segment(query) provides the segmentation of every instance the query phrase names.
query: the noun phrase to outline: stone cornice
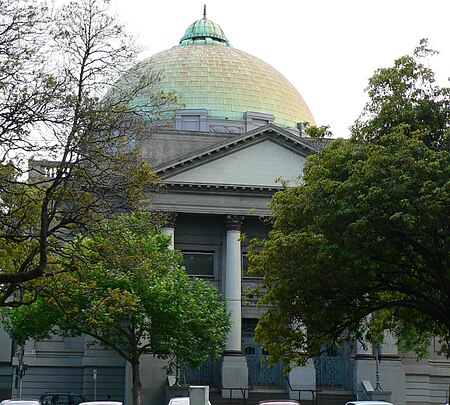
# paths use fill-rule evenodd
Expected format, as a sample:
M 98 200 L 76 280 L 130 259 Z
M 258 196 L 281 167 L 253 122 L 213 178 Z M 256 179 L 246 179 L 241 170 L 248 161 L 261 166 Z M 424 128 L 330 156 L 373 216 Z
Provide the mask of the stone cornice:
M 282 186 L 268 186 L 262 185 L 228 184 L 210 184 L 206 183 L 184 182 L 176 182 L 164 181 L 164 187 L 173 189 L 177 188 L 181 190 L 197 190 L 201 189 L 206 191 L 211 190 L 231 191 L 236 190 L 245 190 L 253 192 L 266 192 L 273 193 L 282 189 Z

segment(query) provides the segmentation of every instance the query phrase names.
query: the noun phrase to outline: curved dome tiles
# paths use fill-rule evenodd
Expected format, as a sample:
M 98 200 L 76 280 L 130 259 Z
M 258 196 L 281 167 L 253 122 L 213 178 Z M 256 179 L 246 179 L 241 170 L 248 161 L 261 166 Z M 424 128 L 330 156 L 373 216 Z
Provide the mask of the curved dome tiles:
M 207 109 L 209 118 L 236 120 L 242 120 L 246 111 L 273 114 L 275 123 L 287 127 L 296 127 L 297 123 L 305 121 L 314 123 L 313 117 L 306 103 L 294 87 L 275 69 L 263 61 L 247 53 L 231 47 L 220 27 L 205 18 L 190 25 L 180 42 L 180 45 L 154 55 L 140 63 L 139 67 L 159 74 L 161 79 L 158 85 L 162 91 L 177 93 L 185 107 L 191 109 Z

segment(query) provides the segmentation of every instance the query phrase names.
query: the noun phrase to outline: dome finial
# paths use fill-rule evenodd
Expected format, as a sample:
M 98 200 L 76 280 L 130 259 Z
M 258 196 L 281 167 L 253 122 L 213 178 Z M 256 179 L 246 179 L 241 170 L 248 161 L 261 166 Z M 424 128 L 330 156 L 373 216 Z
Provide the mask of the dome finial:
M 206 19 L 206 4 L 204 4 L 204 9 L 203 18 Z

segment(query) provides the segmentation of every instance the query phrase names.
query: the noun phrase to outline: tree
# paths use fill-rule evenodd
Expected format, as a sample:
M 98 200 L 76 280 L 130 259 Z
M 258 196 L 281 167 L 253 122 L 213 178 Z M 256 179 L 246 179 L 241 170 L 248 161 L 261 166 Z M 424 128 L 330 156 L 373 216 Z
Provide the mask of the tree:
M 27 128 L 41 121 L 46 114 L 50 115 L 53 107 L 53 97 L 58 95 L 59 86 L 50 80 L 51 76 L 45 69 L 45 45 L 48 41 L 49 37 L 47 29 L 49 22 L 49 10 L 42 4 L 32 5 L 23 1 L 3 0 L 0 4 L 0 113 L 0 139 L 2 146 L 2 152 L 5 153 L 11 148 L 16 151 L 15 145 L 27 132 Z
M 25 290 L 36 287 L 32 280 L 53 275 L 52 256 L 60 253 L 62 244 L 73 238 L 74 232 L 96 226 L 101 218 L 142 202 L 145 189 L 156 185 L 157 181 L 150 168 L 140 157 L 138 143 L 144 139 L 175 110 L 176 96 L 153 91 L 153 83 L 159 79 L 137 69 L 131 69 L 139 50 L 132 39 L 108 12 L 108 0 L 92 0 L 72 2 L 54 12 L 44 5 L 32 5 L 28 2 L 5 0 L 0 5 L 0 250 L 5 253 L 0 259 L 0 306 L 22 305 Z M 132 102 L 137 96 L 140 101 L 139 109 L 132 108 Z M 34 295 L 26 294 L 29 299 L 34 299 Z
M 428 59 L 439 53 L 431 48 L 427 39 L 422 39 L 412 55 L 406 55 L 396 59 L 392 67 L 378 69 L 369 80 L 369 84 L 366 90 L 369 100 L 360 116 L 351 129 L 353 136 L 368 141 L 375 142 L 392 131 L 400 124 L 406 124 L 413 133 L 416 129 L 424 132 L 424 141 L 431 145 L 435 144 L 440 147 L 444 141 L 448 143 L 448 133 L 450 117 L 450 88 L 442 87 L 436 84 L 435 73 L 426 63 Z
M 431 87 L 422 74 L 417 76 L 418 61 L 406 58 L 411 64 L 411 75 L 404 74 L 402 64 L 397 60 L 394 68 L 377 71 L 371 81 L 371 98 L 365 110 L 370 112 L 370 117 L 362 116 L 356 123 L 352 140 L 335 140 L 306 162 L 301 185 L 277 192 L 270 204 L 273 215 L 273 228 L 267 240 L 254 243 L 250 261 L 251 270 L 263 273 L 261 305 L 269 306 L 257 325 L 256 337 L 270 353 L 273 361 L 282 358 L 288 366 L 318 355 L 330 345 L 339 343 L 346 339 L 359 339 L 377 343 L 382 339 L 384 330 L 392 331 L 402 349 L 413 349 L 422 356 L 433 335 L 441 339 L 443 353 L 449 356 L 450 320 L 450 168 L 448 104 L 450 100 L 448 89 L 437 89 L 429 94 L 421 91 Z M 390 108 L 394 99 L 401 100 L 401 113 L 393 114 Z M 436 114 L 419 115 L 425 105 L 436 107 Z M 403 117 L 423 117 L 417 121 L 403 121 Z M 435 115 L 446 118 L 435 126 Z M 391 83 L 397 83 L 390 91 L 383 91 Z M 421 102 L 411 99 L 417 94 Z M 439 103 L 434 98 L 438 93 Z
M 141 405 L 141 386 L 139 370 L 140 358 L 143 354 L 152 354 L 168 361 L 167 369 L 171 370 L 181 364 L 197 366 L 210 357 L 218 357 L 221 353 L 230 324 L 225 305 L 215 287 L 206 281 L 189 277 L 182 265 L 181 253 L 170 249 L 168 237 L 160 233 L 152 215 L 136 212 L 130 215 L 122 215 L 106 222 L 102 229 L 78 240 L 75 246 L 69 245 L 72 271 L 58 274 L 43 286 L 39 297 L 30 305 L 4 310 L 6 328 L 17 343 L 23 343 L 30 338 L 44 338 L 52 333 L 67 336 L 79 335 L 85 333 L 93 337 L 104 346 L 112 348 L 131 365 L 133 381 L 133 404 Z

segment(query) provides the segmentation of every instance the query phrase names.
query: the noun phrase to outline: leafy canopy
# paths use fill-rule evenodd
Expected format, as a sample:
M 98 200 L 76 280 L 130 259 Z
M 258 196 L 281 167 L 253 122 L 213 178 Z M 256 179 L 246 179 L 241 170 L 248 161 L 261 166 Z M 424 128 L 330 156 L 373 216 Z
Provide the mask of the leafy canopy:
M 169 372 L 179 365 L 186 364 L 197 366 L 210 357 L 218 357 L 221 353 L 230 324 L 225 305 L 215 287 L 206 281 L 189 277 L 183 267 L 181 253 L 169 248 L 169 237 L 160 233 L 152 214 L 137 212 L 129 215 L 121 215 L 104 223 L 101 230 L 79 238 L 76 244 L 67 246 L 71 260 L 65 264 L 72 270 L 58 274 L 42 285 L 40 296 L 31 305 L 14 308 L 4 312 L 6 328 L 16 342 L 23 343 L 29 338 L 42 339 L 53 334 L 72 336 L 85 333 L 93 337 L 103 346 L 112 348 L 132 365 L 134 393 L 140 397 L 139 358 L 144 354 L 152 354 L 167 361 L 167 368 Z
M 338 344 L 344 339 L 364 339 L 375 343 L 381 341 L 385 330 L 391 331 L 402 348 L 415 350 L 421 356 L 434 335 L 441 339 L 443 352 L 449 356 L 450 320 L 450 169 L 448 104 L 450 100 L 448 89 L 435 88 L 432 74 L 413 57 L 398 59 L 394 67 L 377 71 L 371 81 L 371 100 L 355 126 L 353 139 L 333 141 L 306 162 L 302 185 L 277 192 L 270 204 L 273 215 L 273 229 L 265 241 L 254 241 L 249 263 L 254 272 L 263 272 L 261 305 L 270 305 L 257 325 L 257 338 L 271 354 L 272 360 L 283 359 L 287 365 L 304 362 L 308 356 L 317 356 L 327 345 Z M 393 100 L 398 100 L 399 112 L 392 112 Z M 436 113 L 428 116 L 424 111 L 431 106 Z M 412 66 L 408 74 L 404 69 L 405 60 Z M 435 123 L 436 114 L 443 120 Z M 424 69 L 430 74 L 423 76 Z
M 437 85 L 434 71 L 428 66 L 429 58 L 439 53 L 432 49 L 427 39 L 422 39 L 412 55 L 406 55 L 396 59 L 392 67 L 378 69 L 369 80 L 369 84 L 366 90 L 370 98 L 361 114 L 350 130 L 355 138 L 376 142 L 384 135 L 391 133 L 397 125 L 406 124 L 412 133 L 417 130 L 422 131 L 426 144 L 443 147 L 443 141 L 449 148 L 448 139 L 448 134 L 450 115 L 450 88 Z
M 5 0 L 0 3 L 0 250 L 5 253 L 0 259 L 0 307 L 24 304 L 23 297 L 33 300 L 37 295 L 24 294 L 36 285 L 32 281 L 40 277 L 48 277 L 55 272 L 53 262 L 65 243 L 80 229 L 95 229 L 104 217 L 142 204 L 148 188 L 157 186 L 158 182 L 151 169 L 141 158 L 139 143 L 150 136 L 176 108 L 177 96 L 154 90 L 158 76 L 131 69 L 140 53 L 133 40 L 110 12 L 108 0 L 71 1 L 55 11 L 44 4 L 25 1 Z M 138 95 L 141 102 L 138 110 L 130 108 L 131 103 Z

